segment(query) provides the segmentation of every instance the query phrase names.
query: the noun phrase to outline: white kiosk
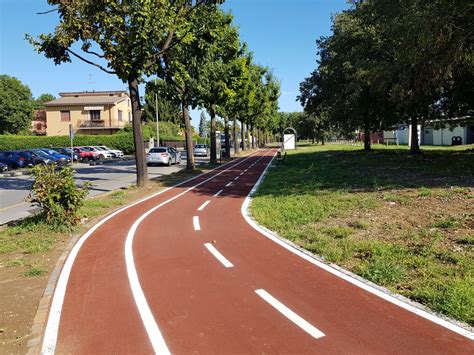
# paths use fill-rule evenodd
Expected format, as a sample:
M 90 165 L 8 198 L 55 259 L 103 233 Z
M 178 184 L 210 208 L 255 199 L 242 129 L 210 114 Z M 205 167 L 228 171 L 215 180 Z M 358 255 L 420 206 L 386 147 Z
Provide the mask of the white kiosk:
M 292 127 L 287 127 L 283 132 L 283 147 L 282 145 L 283 150 L 293 150 L 297 149 L 297 134 L 296 130 Z M 289 131 L 293 133 L 285 133 Z

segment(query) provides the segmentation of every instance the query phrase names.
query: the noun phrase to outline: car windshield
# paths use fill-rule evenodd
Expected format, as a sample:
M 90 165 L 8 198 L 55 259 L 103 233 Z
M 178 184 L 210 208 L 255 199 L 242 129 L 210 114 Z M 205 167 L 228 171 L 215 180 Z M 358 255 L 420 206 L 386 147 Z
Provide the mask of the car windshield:
M 167 151 L 167 149 L 165 148 L 152 148 L 151 150 L 150 148 L 150 153 L 162 153 Z
M 42 151 L 48 154 L 53 155 L 58 154 L 58 152 L 51 149 L 42 149 Z
M 96 149 L 98 150 L 105 151 L 105 149 L 103 147 L 99 146 L 97 146 Z
M 28 159 L 32 157 L 32 154 L 28 152 L 21 152 L 18 154 L 22 157 L 24 157 Z
M 50 158 L 49 157 L 49 155 L 43 151 L 41 150 L 34 150 L 33 152 L 42 157 Z
M 206 145 L 196 145 L 196 148 L 199 149 L 205 149 L 206 147 Z

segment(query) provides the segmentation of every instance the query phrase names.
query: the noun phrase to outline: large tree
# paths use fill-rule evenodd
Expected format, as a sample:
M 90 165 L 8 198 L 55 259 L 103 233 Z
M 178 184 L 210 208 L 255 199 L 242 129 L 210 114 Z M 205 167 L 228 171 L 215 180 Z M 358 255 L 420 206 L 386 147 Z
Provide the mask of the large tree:
M 13 134 L 26 133 L 31 126 L 31 122 L 33 118 L 34 103 L 31 91 L 30 91 L 29 87 L 23 84 L 16 78 L 5 75 L 0 75 L 0 134 Z
M 133 128 L 137 169 L 137 186 L 144 186 L 148 180 L 142 131 L 142 118 L 139 85 L 144 76 L 155 73 L 162 64 L 163 55 L 171 48 L 176 48 L 184 38 L 188 38 L 192 30 L 189 19 L 198 8 L 209 3 L 222 3 L 222 0 L 97 0 L 93 1 L 87 0 L 66 1 L 62 0 L 48 0 L 60 17 L 60 22 L 53 33 L 40 35 L 38 39 L 27 36 L 39 52 L 54 60 L 55 64 L 70 62 L 73 57 L 92 65 L 107 73 L 116 75 L 124 82 L 128 84 L 132 105 Z

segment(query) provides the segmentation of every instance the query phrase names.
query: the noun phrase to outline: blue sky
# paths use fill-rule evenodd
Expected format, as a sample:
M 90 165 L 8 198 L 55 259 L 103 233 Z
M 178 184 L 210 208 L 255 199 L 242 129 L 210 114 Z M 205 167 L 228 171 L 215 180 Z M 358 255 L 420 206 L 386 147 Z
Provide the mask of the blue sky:
M 348 7 L 345 0 L 228 0 L 223 7 L 235 15 L 235 23 L 239 26 L 242 40 L 248 43 L 256 62 L 270 67 L 281 83 L 280 111 L 301 111 L 301 106 L 295 100 L 298 93 L 299 84 L 316 66 L 316 48 L 315 41 L 319 36 L 330 34 L 331 15 Z M 0 0 L 0 73 L 15 76 L 30 87 L 35 97 L 47 92 L 57 96 L 58 92 L 69 91 L 126 89 L 126 85 L 115 77 L 104 73 L 78 60 L 57 66 L 51 61 L 36 53 L 24 39 L 25 33 L 35 35 L 52 31 L 57 22 L 56 14 L 36 15 L 37 12 L 49 9 L 46 0 Z M 194 120 L 198 120 L 200 116 L 193 114 Z

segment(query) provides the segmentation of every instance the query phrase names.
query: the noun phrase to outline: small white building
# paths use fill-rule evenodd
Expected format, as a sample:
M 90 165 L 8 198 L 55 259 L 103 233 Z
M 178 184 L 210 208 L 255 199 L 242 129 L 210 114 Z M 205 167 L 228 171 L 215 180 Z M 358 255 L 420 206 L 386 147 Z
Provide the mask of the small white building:
M 418 137 L 420 145 L 451 146 L 454 138 L 460 139 L 462 144 L 474 144 L 474 126 L 470 125 L 463 126 L 459 125 L 451 127 L 440 128 L 436 128 L 428 123 L 423 126 L 419 125 L 418 127 Z M 399 125 L 392 130 L 384 131 L 384 137 L 394 141 L 402 145 L 409 145 L 411 140 L 411 125 Z

